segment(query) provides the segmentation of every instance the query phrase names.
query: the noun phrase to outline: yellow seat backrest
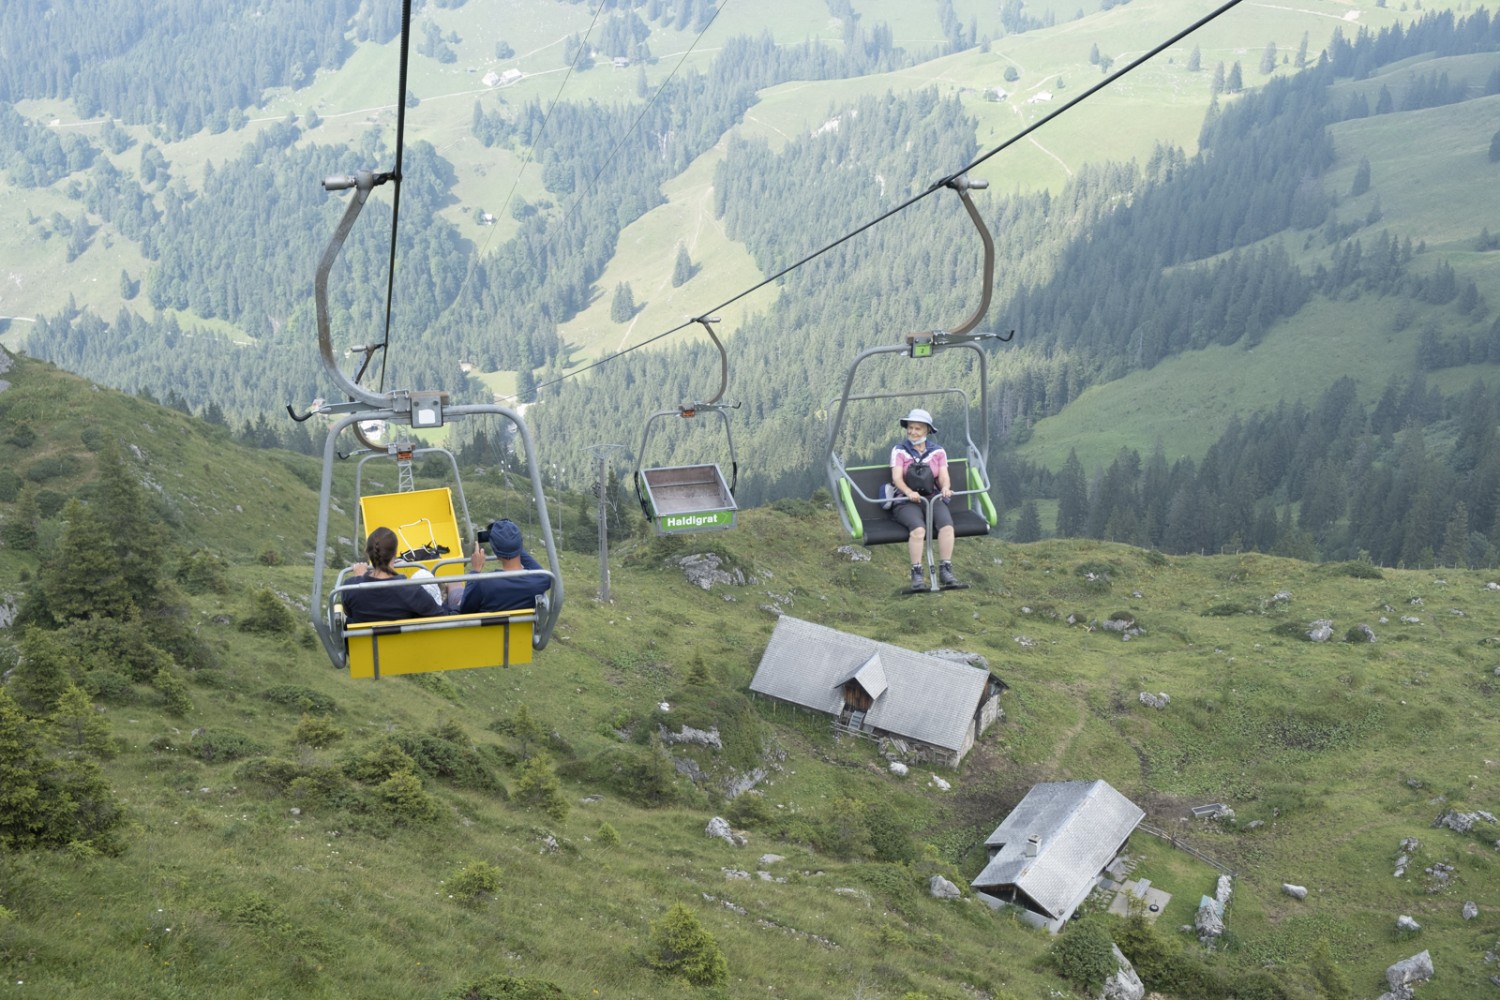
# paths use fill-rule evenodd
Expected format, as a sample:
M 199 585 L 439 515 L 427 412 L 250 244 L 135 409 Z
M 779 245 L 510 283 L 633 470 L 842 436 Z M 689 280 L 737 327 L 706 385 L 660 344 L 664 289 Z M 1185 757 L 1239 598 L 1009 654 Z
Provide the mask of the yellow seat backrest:
M 464 556 L 463 541 L 460 537 L 450 489 L 443 487 L 399 493 L 369 495 L 360 497 L 361 517 L 366 534 L 378 527 L 386 527 L 397 533 L 400 543 L 398 552 L 433 545 L 448 549 L 447 554 L 438 558 L 456 558 Z M 435 559 L 417 560 L 437 575 L 457 575 L 465 572 L 465 567 L 456 563 L 437 568 Z
M 491 612 L 383 622 L 364 622 L 345 626 L 344 635 L 351 678 L 377 678 L 393 675 L 531 663 L 535 613 L 533 608 L 502 612 Z

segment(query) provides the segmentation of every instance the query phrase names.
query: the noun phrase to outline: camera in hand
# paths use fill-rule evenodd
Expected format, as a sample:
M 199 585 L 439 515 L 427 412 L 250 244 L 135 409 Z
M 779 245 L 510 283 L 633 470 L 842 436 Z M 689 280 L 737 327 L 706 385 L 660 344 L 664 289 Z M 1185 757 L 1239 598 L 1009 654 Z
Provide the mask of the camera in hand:
M 488 544 L 490 539 L 490 532 L 488 528 L 478 530 L 476 537 L 479 544 Z

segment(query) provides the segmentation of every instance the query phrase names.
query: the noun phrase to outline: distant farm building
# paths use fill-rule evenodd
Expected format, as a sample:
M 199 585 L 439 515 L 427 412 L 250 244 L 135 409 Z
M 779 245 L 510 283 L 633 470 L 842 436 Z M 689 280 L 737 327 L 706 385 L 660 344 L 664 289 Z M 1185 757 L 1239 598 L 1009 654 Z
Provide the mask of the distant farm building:
M 778 622 L 749 687 L 752 692 L 782 702 L 831 716 L 840 730 L 873 736 L 887 736 L 918 745 L 918 755 L 956 768 L 980 734 L 1000 716 L 999 695 L 1007 687 L 987 670 L 856 636 L 783 615 Z
M 490 71 L 482 77 L 481 82 L 487 87 L 494 87 L 500 83 L 501 79 L 500 75 L 493 71 Z
M 983 871 L 971 881 L 971 888 L 992 906 L 1017 906 L 1025 919 L 1056 934 L 1089 895 L 1143 817 L 1145 812 L 1103 780 L 1042 783 L 1034 786 L 986 840 L 989 860 Z
M 1003 102 L 1007 100 L 1009 96 L 1009 92 L 1003 87 L 996 86 L 988 89 L 985 93 L 987 99 L 997 102 Z
M 1039 91 L 1028 98 L 1028 103 L 1032 104 L 1050 102 L 1053 98 L 1051 91 Z

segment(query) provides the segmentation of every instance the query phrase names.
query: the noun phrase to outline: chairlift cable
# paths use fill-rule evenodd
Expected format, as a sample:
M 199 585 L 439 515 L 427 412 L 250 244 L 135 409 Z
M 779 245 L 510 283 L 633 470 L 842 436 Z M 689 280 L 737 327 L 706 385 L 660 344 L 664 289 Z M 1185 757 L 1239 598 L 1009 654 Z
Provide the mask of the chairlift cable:
M 404 142 L 404 134 L 409 56 L 412 0 L 403 0 L 402 8 L 401 49 L 398 78 L 398 92 L 395 145 L 395 166 L 387 177 L 394 185 L 383 338 L 380 346 L 382 350 L 380 370 L 379 389 L 384 393 L 391 332 L 391 319 L 398 233 Z
M 961 169 L 940 179 L 924 190 L 853 230 L 726 300 L 704 311 L 703 317 L 718 312 L 774 282 L 903 211 L 934 193 L 951 185 L 967 171 L 979 165 L 1110 85 L 1189 35 L 1210 23 L 1244 1 L 1227 0 L 1222 5 L 1160 43 L 1056 109 L 989 150 Z M 608 363 L 677 333 L 701 321 L 699 317 L 693 317 L 667 330 L 536 386 L 538 392 Z

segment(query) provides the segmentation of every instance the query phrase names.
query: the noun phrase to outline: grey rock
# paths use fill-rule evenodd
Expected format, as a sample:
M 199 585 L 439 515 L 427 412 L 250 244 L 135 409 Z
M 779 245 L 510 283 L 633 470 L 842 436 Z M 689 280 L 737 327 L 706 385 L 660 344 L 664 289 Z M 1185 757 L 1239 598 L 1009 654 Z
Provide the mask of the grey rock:
M 1429 951 L 1425 950 L 1415 955 L 1400 961 L 1388 967 L 1386 971 L 1387 982 L 1393 991 L 1405 988 L 1409 989 L 1412 984 L 1429 981 L 1435 973 Z
M 933 875 L 929 880 L 929 894 L 935 899 L 956 899 L 961 898 L 961 890 L 951 881 L 940 875 Z
M 1160 693 L 1154 694 L 1147 692 L 1140 692 L 1138 696 L 1138 701 L 1142 704 L 1157 710 L 1162 710 L 1166 708 L 1170 702 L 1170 696 L 1165 693 Z
M 1106 980 L 1100 1000 L 1143 1000 L 1146 993 L 1145 987 L 1132 965 L 1117 946 L 1112 945 L 1112 952 L 1117 965 L 1116 971 Z
M 1333 636 L 1333 626 L 1331 621 L 1327 620 L 1320 620 L 1312 623 L 1311 627 L 1306 634 L 1309 640 L 1320 643 L 1328 641 Z
M 1420 931 L 1421 925 L 1410 916 L 1405 914 L 1398 916 L 1396 922 L 1396 928 L 1401 931 L 1412 932 Z
M 870 561 L 871 557 L 869 550 L 864 548 L 850 545 L 843 545 L 838 547 L 837 552 L 847 557 L 850 561 L 857 562 L 865 562 Z
M 722 742 L 718 731 L 716 727 L 706 731 L 684 725 L 678 733 L 669 732 L 664 726 L 659 725 L 658 730 L 662 742 L 673 745 L 678 744 L 690 744 L 715 749 L 722 749 Z
M 747 581 L 742 570 L 736 569 L 729 571 L 722 569 L 723 561 L 716 553 L 698 553 L 680 557 L 672 561 L 682 569 L 688 581 L 706 591 L 717 585 L 744 586 Z
M 1466 921 L 1476 919 L 1479 915 L 1479 909 L 1473 901 L 1466 901 L 1463 905 L 1461 912 L 1462 918 Z
M 762 854 L 757 863 L 763 867 L 771 865 L 781 861 L 785 860 L 784 856 L 772 853 Z
M 1460 812 L 1456 810 L 1447 810 L 1434 821 L 1433 826 L 1439 828 L 1447 828 L 1459 833 L 1466 833 L 1472 829 L 1474 822 L 1478 818 L 1477 814 Z
M 1210 902 L 1201 905 L 1195 917 L 1194 926 L 1199 940 L 1205 943 L 1222 935 L 1224 931 L 1224 925 L 1218 907 Z
M 1303 900 L 1307 897 L 1308 891 L 1306 887 L 1287 883 L 1284 883 L 1281 888 L 1284 894 L 1299 900 Z
M 907 765 L 899 761 L 891 761 L 889 764 L 889 769 L 891 773 L 897 776 L 906 776 L 909 772 Z
M 721 817 L 715 816 L 710 820 L 705 829 L 705 835 L 723 840 L 732 846 L 744 846 L 747 840 L 741 835 L 734 832 L 726 820 Z
M 1372 627 L 1365 623 L 1358 623 L 1353 629 L 1354 635 L 1358 637 L 1357 641 L 1362 641 L 1368 643 L 1373 643 L 1377 642 L 1377 637 Z

